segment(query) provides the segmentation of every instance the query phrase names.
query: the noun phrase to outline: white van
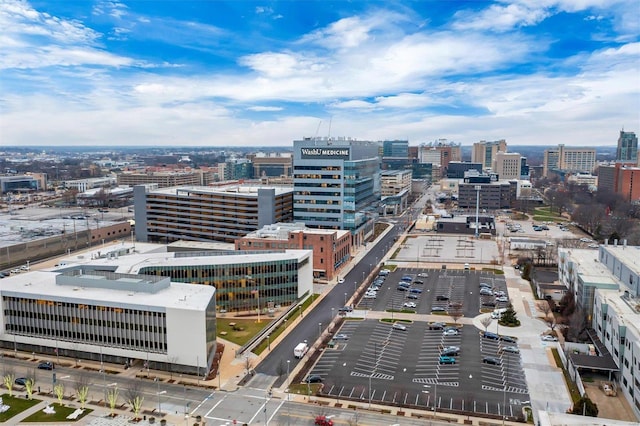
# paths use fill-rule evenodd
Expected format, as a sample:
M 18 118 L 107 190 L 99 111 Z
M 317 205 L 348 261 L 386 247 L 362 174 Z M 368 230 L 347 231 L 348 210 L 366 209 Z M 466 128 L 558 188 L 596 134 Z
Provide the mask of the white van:
M 495 309 L 491 314 L 491 318 L 494 319 L 500 319 L 503 313 L 504 314 L 507 310 L 507 308 L 502 308 L 498 309 Z
M 470 265 L 469 263 L 465 263 L 464 266 L 464 270 L 470 270 Z

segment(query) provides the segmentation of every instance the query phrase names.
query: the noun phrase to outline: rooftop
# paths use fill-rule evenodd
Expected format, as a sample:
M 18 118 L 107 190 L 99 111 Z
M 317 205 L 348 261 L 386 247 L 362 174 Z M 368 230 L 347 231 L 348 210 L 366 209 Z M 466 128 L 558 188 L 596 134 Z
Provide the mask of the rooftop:
M 189 195 L 190 193 L 199 194 L 240 194 L 250 196 L 257 196 L 260 189 L 274 189 L 276 194 L 279 195 L 290 193 L 294 190 L 292 186 L 261 186 L 253 185 L 231 184 L 227 185 L 213 187 L 203 186 L 186 186 L 162 188 L 160 189 L 150 191 L 150 193 L 156 194 L 177 195 Z

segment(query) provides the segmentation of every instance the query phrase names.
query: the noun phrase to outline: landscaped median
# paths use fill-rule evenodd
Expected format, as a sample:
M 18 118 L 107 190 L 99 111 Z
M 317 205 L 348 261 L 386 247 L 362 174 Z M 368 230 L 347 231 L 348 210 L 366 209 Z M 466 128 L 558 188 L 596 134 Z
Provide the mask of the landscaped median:
M 2 394 L 0 398 L 2 398 L 2 405 L 10 407 L 5 411 L 0 413 L 0 423 L 5 422 L 13 417 L 26 410 L 36 405 L 42 401 L 40 400 L 22 398 L 15 396 L 10 396 L 7 394 Z

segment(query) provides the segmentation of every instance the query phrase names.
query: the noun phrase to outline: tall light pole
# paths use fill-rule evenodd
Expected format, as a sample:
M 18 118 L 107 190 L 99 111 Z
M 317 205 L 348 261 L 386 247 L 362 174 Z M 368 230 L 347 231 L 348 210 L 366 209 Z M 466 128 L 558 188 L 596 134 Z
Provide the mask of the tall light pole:
M 267 334 L 268 345 L 268 349 L 269 351 L 271 350 L 270 347 L 270 334 Z
M 482 187 L 479 185 L 477 185 L 473 188 L 475 189 L 477 193 L 476 202 L 476 223 L 475 234 L 476 240 L 479 236 L 479 207 L 480 195 L 480 191 Z
M 321 336 L 321 331 L 322 323 L 318 323 L 319 329 L 318 339 L 320 340 Z
M 345 291 L 344 296 L 344 306 L 346 306 L 347 302 L 347 294 Z
M 290 383 L 289 380 L 289 376 L 290 360 L 287 360 L 287 378 L 286 387 L 287 397 L 287 401 L 290 401 L 290 394 L 289 387 Z M 290 406 L 291 405 L 287 404 L 287 425 L 290 425 Z

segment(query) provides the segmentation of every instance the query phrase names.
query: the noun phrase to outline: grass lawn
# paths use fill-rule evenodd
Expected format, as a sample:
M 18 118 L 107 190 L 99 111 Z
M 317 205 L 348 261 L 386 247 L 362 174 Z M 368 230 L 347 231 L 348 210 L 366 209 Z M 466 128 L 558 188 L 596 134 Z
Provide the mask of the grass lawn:
M 53 403 L 49 404 L 55 409 L 55 414 L 46 414 L 41 410 L 35 413 L 23 420 L 23 422 L 70 422 L 66 417 L 74 412 L 77 408 L 72 408 L 61 405 L 57 403 Z M 84 411 L 76 420 L 76 421 L 82 418 L 94 410 L 84 408 L 86 409 Z
M 16 415 L 37 404 L 42 401 L 34 399 L 30 400 L 24 398 L 20 398 L 15 396 L 12 397 L 5 393 L 1 395 L 2 400 L 4 405 L 10 406 L 9 410 L 3 413 L 0 413 L 0 423 L 4 422 Z
M 534 210 L 533 220 L 538 222 L 551 221 L 556 221 L 560 219 L 564 220 L 564 218 L 555 213 L 551 212 L 549 207 L 539 207 Z
M 294 394 L 308 395 L 308 391 L 310 390 L 312 395 L 320 390 L 321 384 L 312 383 L 308 385 L 303 383 L 296 383 L 290 385 L 289 389 L 289 393 Z
M 217 332 L 218 336 L 242 346 L 246 343 L 253 337 L 270 324 L 272 320 L 267 318 L 262 318 L 259 324 L 256 319 L 228 318 L 223 318 L 217 317 Z M 235 327 L 230 325 L 231 323 L 235 323 Z M 226 335 L 219 334 L 226 331 Z

